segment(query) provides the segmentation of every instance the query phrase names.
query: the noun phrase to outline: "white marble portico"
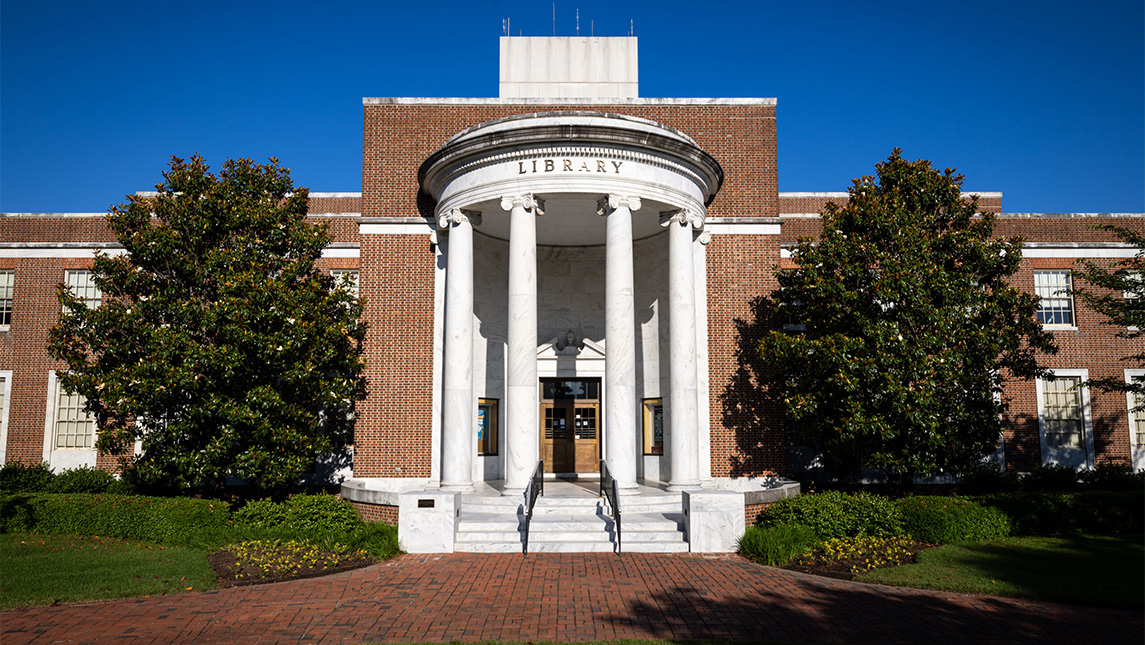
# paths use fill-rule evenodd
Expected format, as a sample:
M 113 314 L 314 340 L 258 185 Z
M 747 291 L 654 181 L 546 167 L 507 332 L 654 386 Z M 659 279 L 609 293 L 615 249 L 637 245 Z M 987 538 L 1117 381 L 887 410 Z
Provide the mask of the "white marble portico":
M 634 263 L 652 261 L 635 255 L 638 243 L 667 233 L 667 327 L 654 342 L 667 350 L 668 387 L 662 393 L 668 425 L 665 452 L 670 490 L 694 490 L 700 488 L 701 435 L 708 436 L 698 413 L 698 375 L 697 332 L 697 293 L 702 295 L 703 253 L 698 251 L 709 204 L 724 177 L 718 163 L 683 133 L 643 119 L 592 112 L 565 112 L 522 115 L 485 123 L 459 133 L 423 163 L 418 177 L 423 191 L 435 200 L 439 231 L 448 236 L 443 253 L 445 268 L 445 311 L 443 316 L 440 405 L 440 488 L 450 490 L 471 490 L 484 471 L 475 467 L 475 420 L 478 399 L 487 395 L 475 389 L 474 353 L 475 349 L 474 254 L 482 248 L 499 249 L 507 242 L 508 285 L 504 289 L 505 326 L 503 368 L 504 422 L 501 434 L 503 462 L 499 472 L 506 494 L 520 494 L 538 460 L 540 436 L 538 350 L 550 338 L 539 327 L 538 247 L 579 249 L 604 246 L 603 338 L 595 340 L 604 348 L 602 453 L 624 493 L 637 494 L 643 422 L 637 373 L 661 373 L 659 365 L 644 365 L 648 341 L 637 347 L 642 323 L 635 304 Z M 497 380 L 491 359 L 484 358 L 483 384 Z

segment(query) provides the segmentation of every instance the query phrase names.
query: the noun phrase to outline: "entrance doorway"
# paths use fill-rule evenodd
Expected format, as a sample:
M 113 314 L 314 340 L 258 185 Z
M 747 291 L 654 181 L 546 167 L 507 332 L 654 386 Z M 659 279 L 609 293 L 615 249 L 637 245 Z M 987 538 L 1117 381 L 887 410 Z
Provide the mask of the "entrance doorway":
M 542 435 L 540 458 L 545 462 L 545 473 L 599 473 L 600 449 L 600 398 L 601 382 L 599 378 L 574 379 L 560 378 L 543 378 L 541 382 L 540 418 Z

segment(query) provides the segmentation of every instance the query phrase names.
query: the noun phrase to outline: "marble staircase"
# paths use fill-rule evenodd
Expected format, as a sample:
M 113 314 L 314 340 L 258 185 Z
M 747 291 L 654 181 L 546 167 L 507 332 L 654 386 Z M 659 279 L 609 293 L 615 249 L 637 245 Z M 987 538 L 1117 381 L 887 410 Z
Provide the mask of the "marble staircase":
M 614 552 L 616 548 L 615 527 L 605 500 L 596 495 L 596 486 L 563 482 L 547 482 L 545 493 L 535 504 L 529 537 L 529 552 Z M 622 551 L 652 553 L 688 552 L 689 548 L 685 538 L 680 494 L 642 487 L 641 494 L 621 497 Z M 475 495 L 463 495 L 454 548 L 459 552 L 521 552 L 525 534 L 525 521 L 522 497 Z

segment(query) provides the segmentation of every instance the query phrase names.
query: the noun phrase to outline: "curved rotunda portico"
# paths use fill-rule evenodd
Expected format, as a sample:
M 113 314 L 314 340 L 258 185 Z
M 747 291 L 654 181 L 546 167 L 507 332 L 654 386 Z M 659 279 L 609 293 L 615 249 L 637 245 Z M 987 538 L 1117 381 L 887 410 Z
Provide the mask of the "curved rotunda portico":
M 591 294 L 566 293 L 558 278 L 548 287 L 538 280 L 538 248 L 544 257 L 599 258 L 599 246 L 604 245 L 603 327 L 595 320 L 567 333 L 604 350 L 602 428 L 594 416 L 591 437 L 603 437 L 603 455 L 624 493 L 635 493 L 641 474 L 642 416 L 640 395 L 660 394 L 667 423 L 666 466 L 650 478 L 659 479 L 666 470 L 670 489 L 686 490 L 700 487 L 700 428 L 697 363 L 697 282 L 703 279 L 701 236 L 708 205 L 723 181 L 720 165 L 683 133 L 647 120 L 594 112 L 564 112 L 523 115 L 484 123 L 457 134 L 423 163 L 418 176 L 423 191 L 434 199 L 446 268 L 442 366 L 440 485 L 447 490 L 471 490 L 474 479 L 504 479 L 507 495 L 523 491 L 543 449 L 538 352 L 552 332 L 539 326 L 539 309 L 583 306 L 594 317 L 596 298 Z M 505 401 L 502 458 L 490 468 L 475 465 L 477 402 L 498 382 Z M 667 258 L 667 266 L 651 288 L 668 301 L 656 305 L 661 320 L 652 331 L 636 314 L 635 246 Z M 482 267 L 488 264 L 480 255 L 506 256 L 505 286 L 491 284 L 489 270 L 475 278 L 475 252 Z M 474 338 L 495 338 L 504 332 L 504 355 L 476 348 L 483 365 L 475 366 Z M 481 301 L 502 301 L 504 323 L 481 320 Z M 564 375 L 594 372 L 566 350 Z M 663 264 L 662 258 L 641 258 L 641 266 Z M 668 372 L 663 392 L 652 377 Z M 484 382 L 484 391 L 475 391 L 475 379 Z

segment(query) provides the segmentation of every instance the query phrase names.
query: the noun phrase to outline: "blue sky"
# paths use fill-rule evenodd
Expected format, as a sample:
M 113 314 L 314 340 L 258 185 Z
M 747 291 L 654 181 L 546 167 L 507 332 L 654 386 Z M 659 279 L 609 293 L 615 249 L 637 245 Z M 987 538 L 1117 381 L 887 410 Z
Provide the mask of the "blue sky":
M 557 2 L 557 35 L 574 35 L 578 7 L 581 35 L 628 35 L 630 20 L 640 41 L 640 93 L 647 97 L 778 97 L 779 177 L 782 191 L 841 191 L 899 145 L 906 156 L 960 169 L 970 191 L 1002 191 L 1007 212 L 1145 212 L 1145 10 L 1141 1 L 1041 2 L 996 0 L 959 2 L 708 2 Z M 227 157 L 278 158 L 293 171 L 294 182 L 315 191 L 360 191 L 362 96 L 496 96 L 501 22 L 509 17 L 514 35 L 553 35 L 552 2 L 530 2 L 201 1 L 197 2 L 61 2 L 50 0 L 4 0 L 0 7 L 0 212 L 99 212 L 136 190 L 152 190 L 171 155 L 203 154 L 215 168 Z

